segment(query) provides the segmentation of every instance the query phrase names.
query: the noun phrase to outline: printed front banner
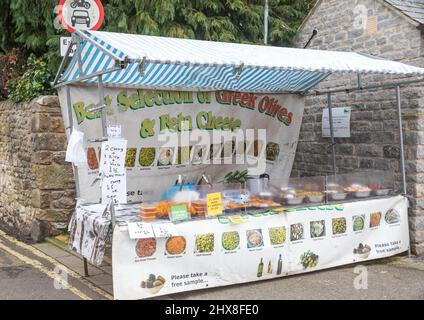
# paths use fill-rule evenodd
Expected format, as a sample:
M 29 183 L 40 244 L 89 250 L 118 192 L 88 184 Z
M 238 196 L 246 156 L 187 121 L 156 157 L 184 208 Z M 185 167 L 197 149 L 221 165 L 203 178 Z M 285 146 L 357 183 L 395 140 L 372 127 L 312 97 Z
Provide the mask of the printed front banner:
M 122 137 L 128 141 L 125 164 L 127 172 L 127 193 L 129 202 L 144 200 L 157 200 L 163 191 L 175 184 L 178 174 L 187 175 L 191 181 L 195 181 L 204 173 L 210 175 L 214 181 L 218 181 L 229 171 L 253 169 L 252 175 L 258 175 L 264 172 L 281 180 L 288 179 L 293 164 L 304 107 L 304 98 L 297 95 L 281 95 L 259 94 L 220 91 L 208 92 L 155 91 L 120 88 L 105 88 L 105 99 L 108 125 L 121 125 Z M 87 155 L 87 167 L 79 166 L 77 171 L 80 192 L 83 199 L 96 202 L 100 202 L 100 187 L 97 181 L 101 143 L 92 141 L 102 137 L 101 111 L 95 108 L 99 105 L 99 94 L 96 86 L 70 86 L 72 124 L 85 134 L 84 139 Z M 189 145 L 165 146 L 168 141 L 160 141 L 158 133 L 176 133 L 182 137 L 189 133 Z M 66 93 L 66 88 L 60 88 L 59 96 L 65 123 L 69 127 Z M 232 140 L 211 139 L 220 133 L 229 135 Z M 253 135 L 246 132 L 246 129 L 254 129 Z M 207 160 L 216 164 L 204 164 Z M 246 150 L 240 155 L 238 150 Z
M 113 240 L 113 286 L 115 299 L 140 299 L 180 292 L 261 280 L 280 277 L 391 256 L 408 250 L 409 241 L 407 207 L 409 202 L 403 195 L 389 198 L 348 203 L 331 206 L 312 207 L 280 213 L 268 212 L 245 216 L 246 222 L 239 224 L 232 224 L 226 216 L 216 219 L 192 221 L 175 225 L 179 235 L 171 238 L 154 238 L 130 240 L 127 226 L 117 226 L 114 231 Z

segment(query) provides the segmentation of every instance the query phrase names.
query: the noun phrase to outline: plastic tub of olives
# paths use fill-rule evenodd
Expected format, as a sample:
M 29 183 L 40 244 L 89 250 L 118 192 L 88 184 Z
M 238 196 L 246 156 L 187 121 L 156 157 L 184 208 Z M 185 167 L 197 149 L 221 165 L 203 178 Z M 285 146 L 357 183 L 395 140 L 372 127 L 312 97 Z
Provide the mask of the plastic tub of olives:
M 309 202 L 314 203 L 318 203 L 323 202 L 324 196 L 322 193 L 321 195 L 317 195 L 309 196 L 307 197 Z
M 346 199 L 347 195 L 347 193 L 338 191 L 333 191 L 335 192 L 329 192 L 329 197 L 330 195 L 331 200 L 338 201 Z
M 390 190 L 391 189 L 377 189 L 379 190 L 374 190 L 375 195 L 380 196 L 385 196 L 389 194 Z
M 359 190 L 355 192 L 355 197 L 360 198 L 362 198 L 369 197 L 371 192 L 370 190 Z
M 302 203 L 303 203 L 304 197 L 297 197 L 293 195 L 289 196 L 286 196 L 285 199 L 288 205 L 298 205 Z

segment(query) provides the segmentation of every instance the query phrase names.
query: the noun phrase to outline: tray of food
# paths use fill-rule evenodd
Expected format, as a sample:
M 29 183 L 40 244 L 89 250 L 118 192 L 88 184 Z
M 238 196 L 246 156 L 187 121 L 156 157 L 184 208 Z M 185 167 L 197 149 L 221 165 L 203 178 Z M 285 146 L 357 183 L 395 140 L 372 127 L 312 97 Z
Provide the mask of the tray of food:
M 389 194 L 390 190 L 390 189 L 384 186 L 380 185 L 370 185 L 369 187 L 372 191 L 374 195 L 379 196 L 385 196 Z
M 250 195 L 248 200 L 246 204 L 247 209 L 251 209 L 260 208 L 258 209 L 269 208 L 277 207 L 281 206 L 281 204 L 271 199 L 267 198 L 262 198 L 256 195 Z
M 345 200 L 347 196 L 347 193 L 340 190 L 331 190 L 333 191 L 328 191 L 329 199 L 334 201 L 338 201 Z
M 356 184 L 354 184 L 344 188 L 344 191 L 350 193 L 355 194 L 353 195 L 357 198 L 365 198 L 370 196 L 372 191 L 368 186 Z
M 303 203 L 304 199 L 305 198 L 300 196 L 294 195 L 290 196 L 290 195 L 285 197 L 285 202 L 289 205 L 299 205 Z
M 324 195 L 322 192 L 316 191 L 299 191 L 301 192 L 296 192 L 297 196 L 299 196 L 307 199 L 309 201 L 307 202 L 315 203 L 319 203 L 324 201 Z
M 302 204 L 305 200 L 305 195 L 300 191 L 292 189 L 288 189 L 290 190 L 286 190 L 284 194 L 282 196 L 283 202 L 288 205 L 298 205 Z

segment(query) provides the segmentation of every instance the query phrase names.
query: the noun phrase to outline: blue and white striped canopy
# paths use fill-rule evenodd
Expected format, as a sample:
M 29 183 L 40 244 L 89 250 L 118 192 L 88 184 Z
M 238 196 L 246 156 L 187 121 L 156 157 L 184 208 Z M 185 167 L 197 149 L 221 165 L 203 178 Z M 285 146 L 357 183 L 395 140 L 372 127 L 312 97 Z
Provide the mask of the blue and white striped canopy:
M 97 83 L 97 77 L 88 78 L 89 76 L 103 73 L 102 80 L 105 85 L 153 89 L 205 90 L 227 90 L 245 92 L 303 92 L 313 87 L 333 73 L 347 72 L 364 74 L 373 73 L 403 75 L 424 75 L 424 69 L 397 62 L 350 52 L 337 52 L 227 43 L 127 34 L 92 31 L 76 31 L 83 40 L 81 47 L 81 59 L 82 73 L 80 73 L 78 60 L 76 54 L 60 79 L 63 83 L 80 80 L 87 83 Z M 116 63 L 124 61 L 123 68 L 118 69 Z

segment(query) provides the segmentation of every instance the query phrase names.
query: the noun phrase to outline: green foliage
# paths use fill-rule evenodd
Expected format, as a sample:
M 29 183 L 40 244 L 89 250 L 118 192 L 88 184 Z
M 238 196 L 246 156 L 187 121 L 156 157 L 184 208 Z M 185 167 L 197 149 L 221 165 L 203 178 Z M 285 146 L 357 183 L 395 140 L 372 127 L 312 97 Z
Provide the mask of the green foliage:
M 27 63 L 24 67 L 25 70 L 19 79 L 9 83 L 9 97 L 12 101 L 17 102 L 29 101 L 38 96 L 48 94 L 53 94 L 53 90 L 51 87 L 50 82 L 52 79 L 52 74 L 47 67 L 46 62 L 42 59 L 36 58 L 34 55 L 30 55 Z
M 263 44 L 263 26 L 264 0 L 102 0 L 105 10 L 105 22 L 102 26 L 102 30 L 198 39 Z M 49 66 L 52 70 L 56 69 L 58 64 L 59 36 L 68 34 L 67 30 L 56 30 L 54 26 L 54 20 L 57 16 L 53 9 L 58 5 L 59 0 L 2 0 L 0 15 L 0 49 L 5 52 L 14 47 L 22 47 L 38 56 L 46 55 Z M 316 0 L 269 0 L 269 42 L 273 45 L 289 45 L 292 38 L 301 22 Z
M 101 30 L 111 31 L 216 41 L 263 44 L 263 30 L 264 0 L 102 0 L 105 10 L 105 21 Z M 54 22 L 58 15 L 53 11 L 60 1 L 57 0 L 1 0 L 0 21 L 0 52 L 7 54 L 14 48 L 19 48 L 27 54 L 34 54 L 47 62 L 47 68 L 53 73 L 57 70 L 60 61 L 59 52 L 59 36 L 70 34 L 65 30 L 56 30 Z M 316 0 L 269 0 L 269 44 L 279 46 L 289 46 L 293 37 L 296 33 L 298 27 Z M 33 96 L 29 92 L 24 94 L 24 88 L 29 82 L 26 78 L 23 85 L 14 91 L 14 96 L 17 100 Z M 44 86 L 43 79 L 34 91 L 38 92 L 39 88 Z M 34 58 L 29 63 L 33 64 Z
M 150 0 L 104 0 L 106 22 L 103 29 L 111 31 L 185 38 L 230 42 L 252 43 L 259 44 L 263 43 L 263 26 L 264 0 L 164 0 L 158 1 Z M 283 46 L 289 45 L 299 26 L 316 0 L 269 0 L 269 44 Z

